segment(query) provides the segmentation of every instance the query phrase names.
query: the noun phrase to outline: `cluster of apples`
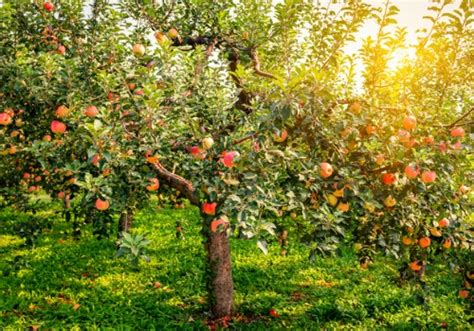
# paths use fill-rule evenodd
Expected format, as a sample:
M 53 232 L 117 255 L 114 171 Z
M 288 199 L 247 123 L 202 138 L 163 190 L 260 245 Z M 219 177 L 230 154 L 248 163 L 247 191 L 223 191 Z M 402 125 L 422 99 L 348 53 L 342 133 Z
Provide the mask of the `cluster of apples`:
M 156 32 L 154 36 L 155 36 L 155 38 L 159 44 L 163 44 L 168 43 L 170 39 L 172 40 L 181 38 L 178 32 L 175 28 L 171 28 L 167 33 L 160 32 Z M 137 43 L 132 46 L 132 50 L 133 54 L 137 57 L 141 57 L 145 55 L 146 51 L 146 47 L 142 44 L 141 43 Z

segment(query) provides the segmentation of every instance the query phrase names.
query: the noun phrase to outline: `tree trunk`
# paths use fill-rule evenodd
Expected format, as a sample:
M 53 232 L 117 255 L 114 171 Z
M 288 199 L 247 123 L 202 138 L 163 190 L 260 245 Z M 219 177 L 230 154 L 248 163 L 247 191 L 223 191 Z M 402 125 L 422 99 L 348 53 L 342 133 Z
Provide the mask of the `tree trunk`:
M 133 218 L 133 214 L 130 210 L 126 210 L 122 212 L 122 213 L 119 220 L 117 237 L 121 239 L 121 233 L 124 232 L 129 232 L 130 229 L 132 225 Z
M 213 233 L 208 230 L 208 240 L 205 246 L 207 253 L 209 270 L 207 282 L 210 306 L 211 311 L 213 318 L 217 319 L 230 318 L 232 313 L 233 297 L 233 285 L 230 250 L 229 239 L 225 232 L 217 232 Z

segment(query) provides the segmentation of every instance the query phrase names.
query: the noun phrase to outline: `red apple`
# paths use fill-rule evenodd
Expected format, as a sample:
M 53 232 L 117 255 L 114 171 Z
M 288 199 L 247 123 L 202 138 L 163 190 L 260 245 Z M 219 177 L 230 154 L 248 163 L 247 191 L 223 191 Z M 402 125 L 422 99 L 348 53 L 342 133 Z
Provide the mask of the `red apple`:
M 66 130 L 66 125 L 63 123 L 59 121 L 55 120 L 54 119 L 51 123 L 51 131 L 56 134 L 63 134 Z
M 319 174 L 320 172 L 321 177 L 326 178 L 330 177 L 333 173 L 333 168 L 329 163 L 325 162 L 324 162 L 322 163 L 321 163 L 319 167 L 320 167 Z
M 439 227 L 445 228 L 449 227 L 450 223 L 450 221 L 446 218 L 441 219 L 438 223 L 439 225 Z
M 450 133 L 452 137 L 461 137 L 461 138 L 465 136 L 465 130 L 461 127 L 455 127 L 457 128 L 453 128 Z
M 239 156 L 240 156 L 239 152 L 235 151 L 225 151 L 227 152 L 223 152 L 222 155 L 221 161 L 224 165 L 226 167 L 231 168 L 235 165 L 234 163 L 234 159 Z
M 133 44 L 132 50 L 135 56 L 143 56 L 145 53 L 145 46 L 144 46 L 141 44 L 135 44 L 134 46 Z
M 93 106 L 94 105 L 90 105 L 86 107 L 84 113 L 87 117 L 94 117 L 98 114 L 98 110 L 97 107 Z
M 108 200 L 103 200 L 99 198 L 98 197 L 95 203 L 95 208 L 101 211 L 103 211 L 107 210 L 110 206 L 110 204 Z
M 146 186 L 146 189 L 151 192 L 151 191 L 155 191 L 159 189 L 160 184 L 158 179 L 156 178 L 151 178 L 149 179 L 150 185 Z
M 409 165 L 408 167 L 407 165 L 404 171 L 407 178 L 412 179 L 416 178 L 418 176 L 419 172 L 415 167 Z
M 211 203 L 207 202 L 205 202 L 202 207 L 202 212 L 207 215 L 211 215 L 212 216 L 216 214 L 216 210 L 217 204 L 216 202 Z
M 210 226 L 211 230 L 211 232 L 217 232 L 218 229 L 220 225 L 226 227 L 228 223 L 228 221 L 222 218 L 220 218 L 212 221 Z
M 56 117 L 61 118 L 67 117 L 69 115 L 70 111 L 66 106 L 62 105 L 57 108 L 55 113 Z
M 402 143 L 406 143 L 410 141 L 411 136 L 409 132 L 405 130 L 399 130 L 398 134 L 399 140 Z
M 168 41 L 169 40 L 167 36 L 164 33 L 160 32 L 156 32 L 154 36 L 155 36 L 155 38 L 158 42 L 158 43 L 162 44 Z
M 462 149 L 462 145 L 461 141 L 457 141 L 456 143 L 452 144 L 452 148 L 455 150 L 460 150 Z
M 287 139 L 288 135 L 288 133 L 286 129 L 280 132 L 280 134 L 277 134 L 276 131 L 273 135 L 273 140 L 276 142 L 283 142 Z
M 436 172 L 434 171 L 425 171 L 421 174 L 421 178 L 424 183 L 431 183 L 435 181 L 436 177 Z
M 411 115 L 409 115 L 405 117 L 403 121 L 403 126 L 405 130 L 412 130 L 416 127 L 417 121 L 415 117 Z
M 58 54 L 65 55 L 66 51 L 66 47 L 63 45 L 59 45 L 56 51 Z
M 381 179 L 383 183 L 383 184 L 387 185 L 391 185 L 396 183 L 396 179 L 397 179 L 395 174 L 389 173 L 383 173 Z
M 50 2 L 45 2 L 43 5 L 43 7 L 46 11 L 51 12 L 53 11 L 55 7 L 53 6 L 55 5 Z
M 44 135 L 46 136 L 43 136 L 42 140 L 46 142 L 50 142 L 52 139 L 53 138 L 49 135 Z
M 269 311 L 269 315 L 275 318 L 279 318 L 280 316 L 278 312 L 274 309 L 270 309 Z
M 12 118 L 8 113 L 4 112 L 2 113 L 0 113 L 0 125 L 4 125 L 4 126 L 8 125 L 12 122 Z

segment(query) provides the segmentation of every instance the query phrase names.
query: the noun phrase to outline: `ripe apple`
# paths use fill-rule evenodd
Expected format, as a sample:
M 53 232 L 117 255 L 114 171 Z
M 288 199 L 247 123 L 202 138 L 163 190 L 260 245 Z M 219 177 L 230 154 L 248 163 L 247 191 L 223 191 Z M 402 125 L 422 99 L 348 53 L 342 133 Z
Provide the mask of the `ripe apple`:
M 202 140 L 202 145 L 205 150 L 208 150 L 213 146 L 214 142 L 213 138 L 211 137 L 207 137 Z
M 451 248 L 452 244 L 451 240 L 449 239 L 445 239 L 443 243 L 443 248 L 447 249 Z
M 421 270 L 422 268 L 422 263 L 419 261 L 415 261 L 411 263 L 410 264 L 410 269 L 415 272 L 417 272 Z
M 52 139 L 53 138 L 49 135 L 44 135 L 42 139 L 42 140 L 46 142 L 50 142 Z
M 421 174 L 421 178 L 423 182 L 427 184 L 427 183 L 431 183 L 435 181 L 436 177 L 436 172 L 434 171 L 425 171 Z
M 460 290 L 459 292 L 459 296 L 464 299 L 468 298 L 469 295 L 469 291 L 467 290 Z
M 156 32 L 154 36 L 158 43 L 162 44 L 169 41 L 168 37 L 163 33 L 161 32 Z
M 206 155 L 206 153 L 204 149 L 202 149 L 198 146 L 193 146 L 190 148 L 190 152 L 194 158 L 201 160 L 205 159 Z
M 428 237 L 424 237 L 419 240 L 419 246 L 424 249 L 425 248 L 429 247 L 431 243 L 431 239 Z
M 320 168 L 319 172 L 321 176 L 321 177 L 326 178 L 330 177 L 333 173 L 333 167 L 329 164 L 330 163 L 324 162 L 320 164 Z
M 51 12 L 53 11 L 55 7 L 53 6 L 55 5 L 50 2 L 45 2 L 43 5 L 43 7 L 46 11 Z
M 437 237 L 441 237 L 442 235 L 441 231 L 437 230 L 439 229 L 434 228 L 430 228 L 430 230 L 429 230 L 432 236 Z
M 362 108 L 361 104 L 357 101 L 355 101 L 350 104 L 349 109 L 350 112 L 357 115 L 358 114 L 361 112 Z
M 275 318 L 279 318 L 280 316 L 278 312 L 274 309 L 270 309 L 269 311 L 269 315 Z
M 65 55 L 66 51 L 66 47 L 63 45 L 59 45 L 57 48 L 56 52 L 59 54 L 64 55 Z
M 216 202 L 208 203 L 210 202 L 205 202 L 202 207 L 202 212 L 207 215 L 211 215 L 212 216 L 216 214 L 216 210 L 217 204 Z
M 90 105 L 86 107 L 84 113 L 87 117 L 94 117 L 98 114 L 98 110 L 96 106 Z
M 0 113 L 0 125 L 4 125 L 4 126 L 8 125 L 12 122 L 12 118 L 8 113 L 4 112 L 2 113 Z
M 218 229 L 221 224 L 224 228 L 227 226 L 228 222 L 227 220 L 223 218 L 218 218 L 220 219 L 213 220 L 210 225 L 211 232 L 217 232 Z
M 415 117 L 411 115 L 409 115 L 405 117 L 403 121 L 403 126 L 405 130 L 412 130 L 416 127 L 417 121 Z
M 107 210 L 110 206 L 110 204 L 108 200 L 103 200 L 99 198 L 98 197 L 95 203 L 95 208 L 101 211 L 103 211 Z
M 336 198 L 333 194 L 329 194 L 326 198 L 327 202 L 332 206 L 336 206 L 338 202 L 337 196 Z
M 221 162 L 223 163 L 225 167 L 232 168 L 235 164 L 234 165 L 234 160 L 235 158 L 240 156 L 239 152 L 235 151 L 226 151 L 222 153 L 222 155 Z
M 389 173 L 384 173 L 383 175 L 382 173 L 381 179 L 383 183 L 383 184 L 388 185 L 392 185 L 396 183 L 397 179 L 395 174 Z
M 457 141 L 456 143 L 452 144 L 452 148 L 455 150 L 460 150 L 462 149 L 462 145 L 461 141 Z
M 54 119 L 51 123 L 51 131 L 56 134 L 63 134 L 66 130 L 66 125 L 63 123 L 59 121 L 55 120 Z
M 391 196 L 393 195 L 389 195 L 384 201 L 384 205 L 389 208 L 390 208 L 396 205 L 396 199 Z
M 167 33 L 167 34 L 170 39 L 174 39 L 179 37 L 179 33 L 178 32 L 175 28 L 171 28 Z
M 429 145 L 433 144 L 434 142 L 434 138 L 431 136 L 427 136 L 423 138 L 423 140 L 424 144 Z
M 160 184 L 158 179 L 156 178 L 151 178 L 149 179 L 150 185 L 146 186 L 146 189 L 151 192 L 151 191 L 155 191 L 159 189 Z
M 57 108 L 55 113 L 56 117 L 61 118 L 67 117 L 69 115 L 70 111 L 66 106 L 62 105 Z
M 398 135 L 399 141 L 402 143 L 408 143 L 410 141 L 411 135 L 408 131 L 404 130 L 399 130 Z
M 349 203 L 347 203 L 339 202 L 339 203 L 336 208 L 340 211 L 342 212 L 346 212 L 349 211 L 350 206 Z
M 372 125 L 367 125 L 365 129 L 367 134 L 370 135 L 374 134 L 376 131 L 376 127 Z
M 278 133 L 277 135 L 276 131 L 273 135 L 273 140 L 276 142 L 283 142 L 287 139 L 288 135 L 288 133 L 286 129 L 282 130 L 279 135 Z
M 452 137 L 461 137 L 461 138 L 465 136 L 465 130 L 461 127 L 455 127 L 457 128 L 453 128 L 450 133 Z
M 145 46 L 141 44 L 135 44 L 134 46 L 133 44 L 132 50 L 135 56 L 139 56 L 140 57 L 144 55 L 145 53 Z
M 407 246 L 411 245 L 412 244 L 412 240 L 408 237 L 407 236 L 403 236 L 402 239 L 402 243 Z
M 445 228 L 449 227 L 450 223 L 450 221 L 446 218 L 442 218 L 444 219 L 439 220 L 438 224 L 440 228 Z
M 415 167 L 408 165 L 405 169 L 404 171 L 407 178 L 412 179 L 416 178 L 418 176 L 419 172 Z

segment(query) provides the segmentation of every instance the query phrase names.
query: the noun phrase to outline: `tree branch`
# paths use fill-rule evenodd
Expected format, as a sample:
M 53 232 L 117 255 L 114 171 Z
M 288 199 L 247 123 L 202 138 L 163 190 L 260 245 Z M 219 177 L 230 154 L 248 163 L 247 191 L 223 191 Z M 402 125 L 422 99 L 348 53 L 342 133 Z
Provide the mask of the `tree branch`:
M 173 188 L 177 190 L 181 193 L 189 200 L 191 204 L 200 207 L 200 202 L 191 182 L 171 172 L 162 166 L 160 162 L 154 163 L 154 168 L 158 178 L 164 181 L 168 185 Z
M 257 73 L 257 75 L 269 78 L 276 79 L 276 77 L 272 74 L 265 72 L 260 69 L 260 62 L 258 56 L 257 51 L 255 48 L 251 48 L 250 50 L 250 54 L 253 64 L 253 68 L 256 75 Z

